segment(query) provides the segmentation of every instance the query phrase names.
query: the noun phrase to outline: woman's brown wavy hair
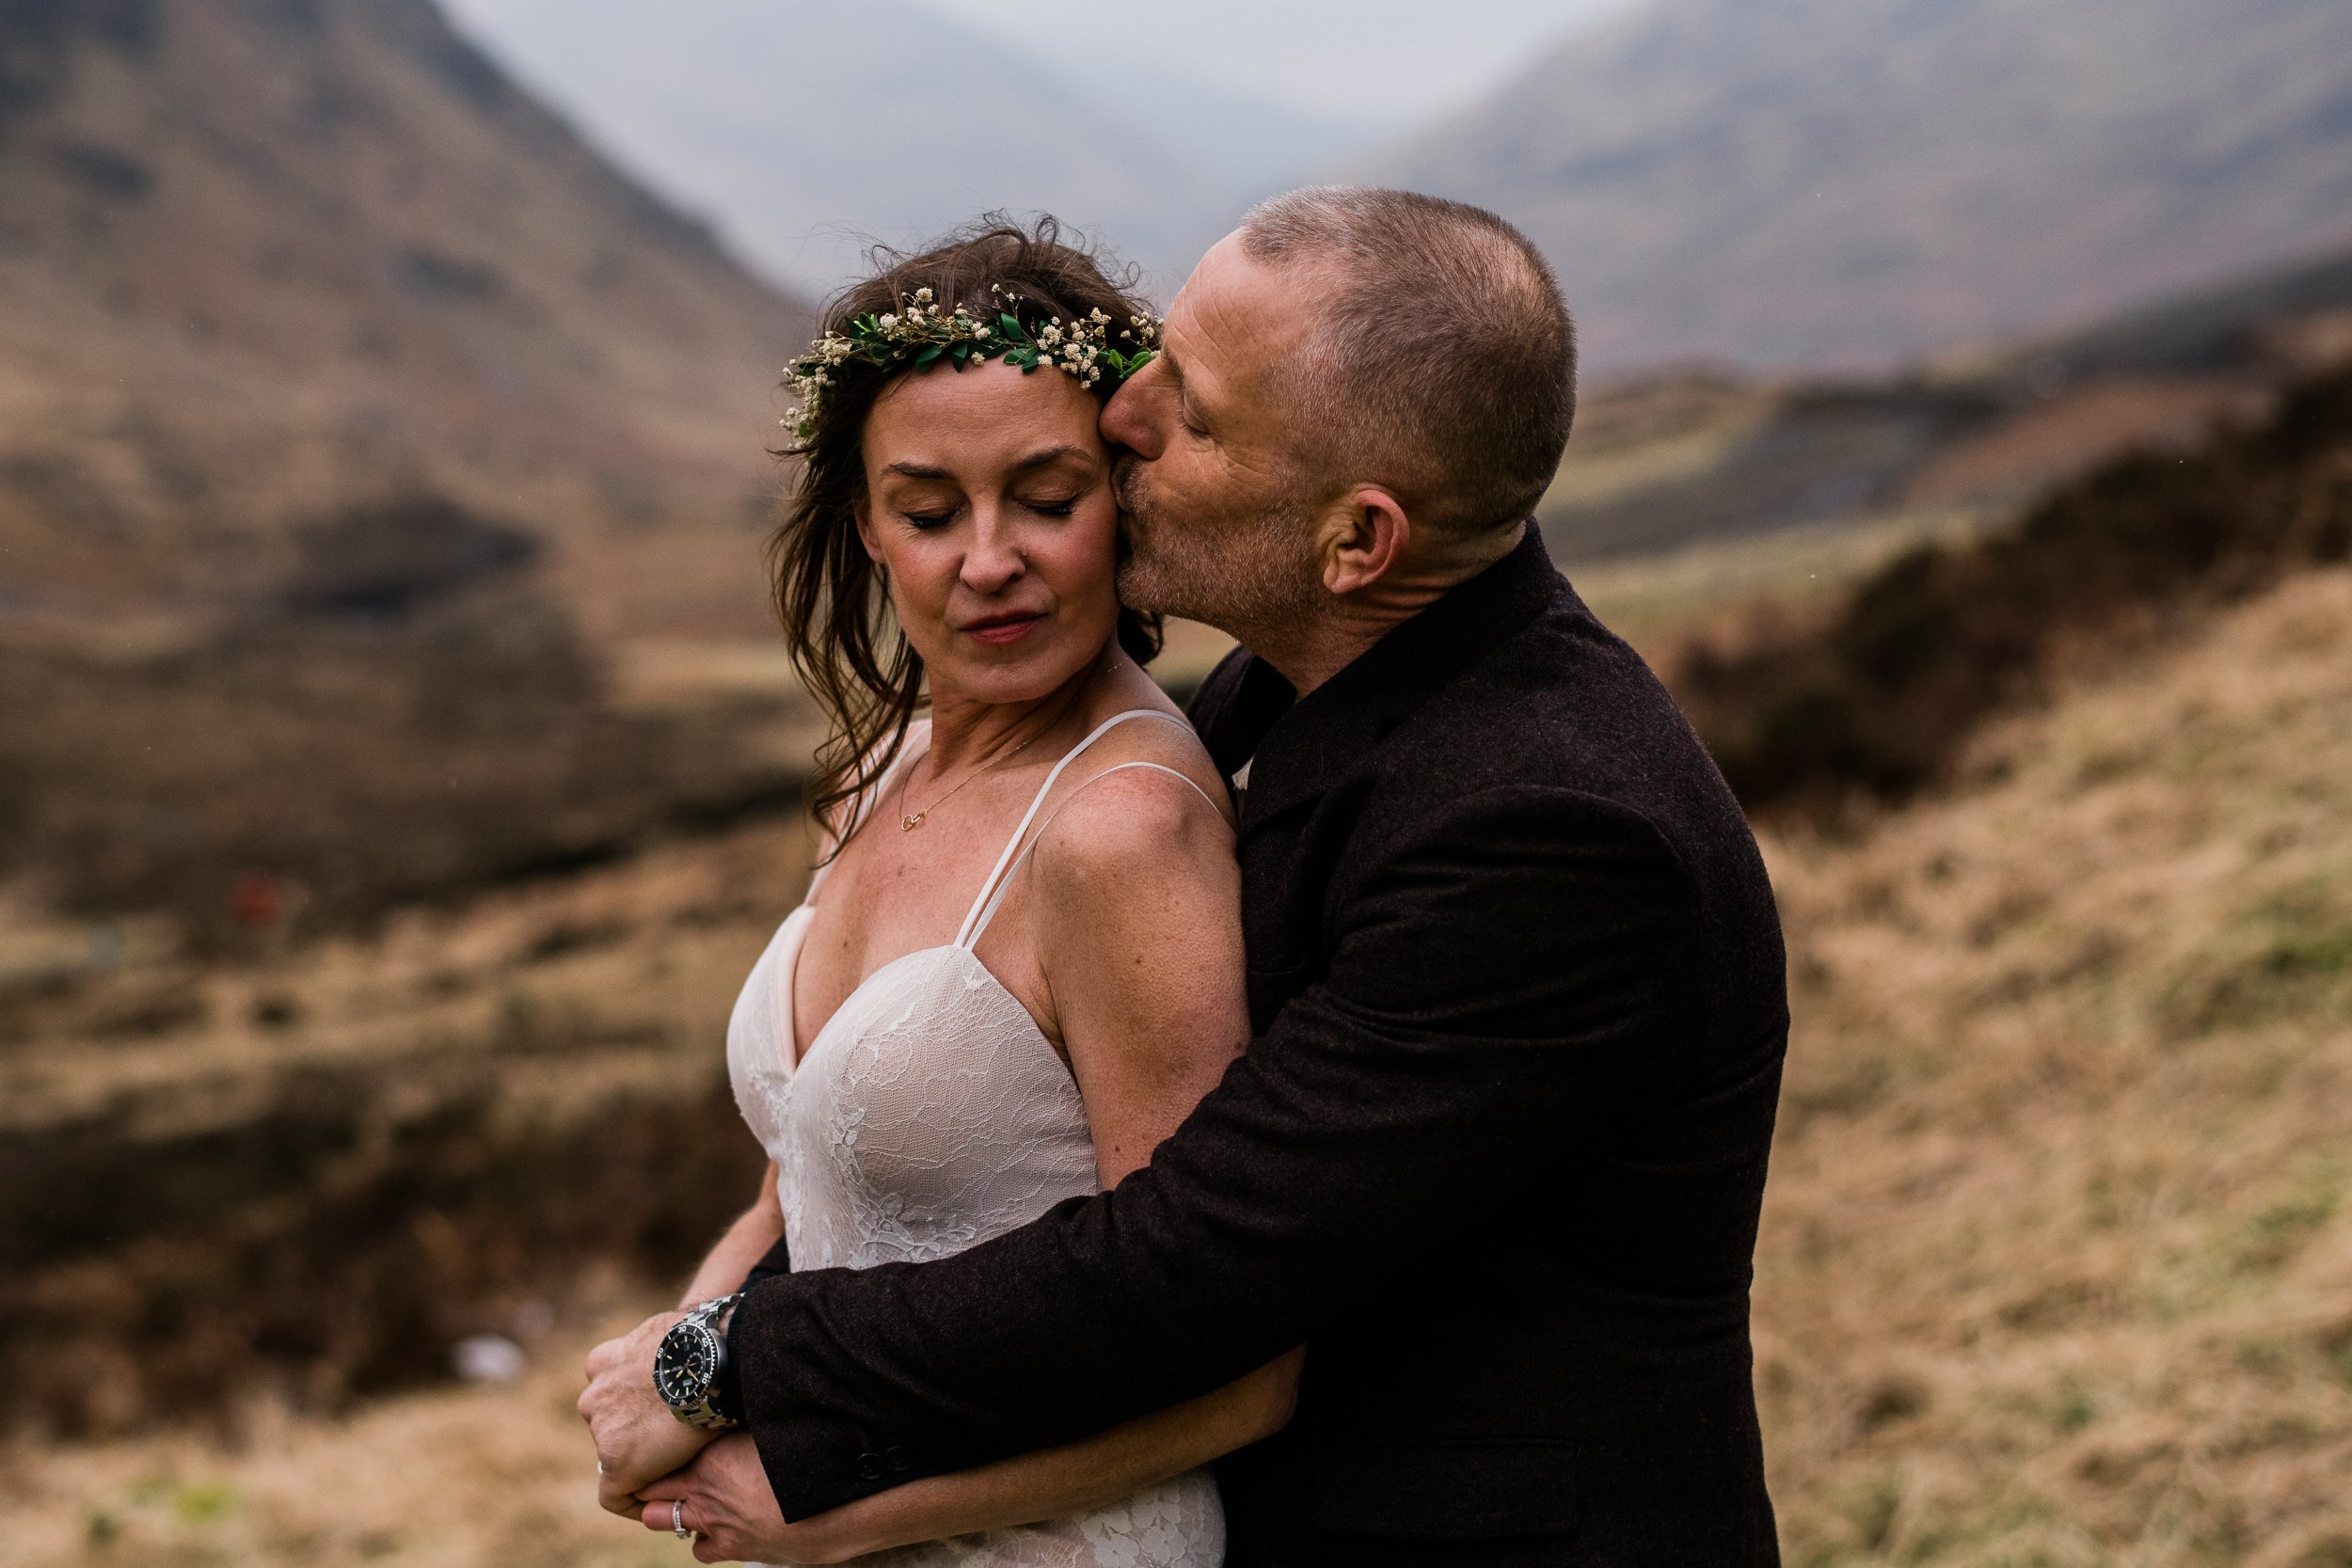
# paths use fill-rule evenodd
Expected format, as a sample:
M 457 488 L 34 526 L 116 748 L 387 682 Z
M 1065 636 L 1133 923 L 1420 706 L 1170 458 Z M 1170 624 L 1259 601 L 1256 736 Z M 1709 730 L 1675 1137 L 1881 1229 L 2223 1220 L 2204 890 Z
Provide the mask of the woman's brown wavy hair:
M 844 366 L 834 371 L 820 420 L 796 450 L 803 463 L 782 522 L 769 546 L 775 605 L 794 666 L 830 722 L 808 789 L 810 808 L 821 818 L 872 785 L 902 749 L 909 726 L 923 705 L 924 665 L 891 615 L 886 585 L 857 537 L 855 508 L 865 489 L 863 428 L 881 389 L 914 368 Z M 1134 293 L 1133 268 L 1115 283 L 1100 252 L 1044 215 L 1025 227 L 992 213 L 911 257 L 880 246 L 870 253 L 878 271 L 831 301 L 822 329 L 839 331 L 856 316 L 900 310 L 926 286 L 943 311 L 961 305 L 988 320 L 1004 307 L 992 286 L 1019 301 L 1015 310 L 1025 325 L 1081 319 L 1097 308 L 1120 324 L 1149 309 Z M 1117 634 L 1121 648 L 1141 664 L 1155 657 L 1161 645 L 1161 619 L 1120 608 Z M 1105 402 L 1114 388 L 1107 379 L 1091 389 Z

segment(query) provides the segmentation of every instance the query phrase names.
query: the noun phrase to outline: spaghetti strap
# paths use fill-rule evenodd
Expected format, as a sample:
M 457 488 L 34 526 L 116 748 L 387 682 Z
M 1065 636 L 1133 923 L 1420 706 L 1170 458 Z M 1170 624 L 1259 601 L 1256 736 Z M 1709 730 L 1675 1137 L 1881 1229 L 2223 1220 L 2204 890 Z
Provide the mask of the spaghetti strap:
M 962 945 L 976 945 L 1008 894 L 1021 866 L 1062 808 L 1058 805 L 1039 831 L 1021 850 L 1009 870 L 997 882 L 985 907 L 978 911 L 977 924 Z M 1214 799 L 1185 773 L 1158 763 L 1144 761 L 1117 764 L 1079 784 L 1062 803 L 1065 807 L 1076 794 L 1110 774 L 1128 769 L 1148 769 L 1168 774 L 1188 786 L 1222 816 L 1223 813 Z
M 1024 839 L 1048 795 L 1066 768 L 1104 736 L 1127 720 L 1149 717 L 1190 728 L 1184 719 L 1156 709 L 1132 709 L 1117 714 L 1103 721 L 1059 759 L 1045 779 L 980 889 L 958 934 L 954 946 L 968 948 L 976 943 L 999 901 L 991 895 L 1000 893 Z

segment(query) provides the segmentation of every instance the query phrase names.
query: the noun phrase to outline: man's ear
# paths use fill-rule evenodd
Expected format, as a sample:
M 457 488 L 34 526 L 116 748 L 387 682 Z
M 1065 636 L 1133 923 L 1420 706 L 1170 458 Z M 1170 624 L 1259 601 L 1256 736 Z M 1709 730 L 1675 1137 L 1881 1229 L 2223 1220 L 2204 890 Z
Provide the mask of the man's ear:
M 1389 492 L 1373 486 L 1359 486 L 1325 516 L 1318 541 L 1322 577 L 1327 589 L 1336 596 L 1347 596 L 1374 587 L 1391 576 L 1409 551 L 1412 529 L 1404 506 Z

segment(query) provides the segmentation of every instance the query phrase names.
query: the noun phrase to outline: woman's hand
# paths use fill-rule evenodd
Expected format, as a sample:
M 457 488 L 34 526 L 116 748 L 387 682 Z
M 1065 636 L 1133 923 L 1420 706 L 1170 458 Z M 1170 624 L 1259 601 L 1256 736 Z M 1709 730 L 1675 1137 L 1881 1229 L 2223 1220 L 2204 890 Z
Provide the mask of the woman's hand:
M 709 1433 L 679 1421 L 661 1399 L 653 1383 L 654 1358 L 663 1337 L 684 1315 L 674 1311 L 648 1318 L 629 1334 L 596 1346 L 586 1359 L 587 1386 L 575 1406 L 589 1425 L 598 1459 L 598 1500 L 607 1510 L 626 1516 L 639 1513 L 634 1497 L 642 1486 L 686 1465 L 709 1440 Z
M 759 1196 L 712 1248 L 682 1299 L 680 1310 L 649 1317 L 631 1333 L 597 1345 L 586 1358 L 587 1386 L 578 1401 L 579 1413 L 588 1421 L 597 1452 L 599 1502 L 605 1509 L 627 1518 L 642 1514 L 639 1488 L 684 1466 L 709 1439 L 708 1432 L 678 1422 L 656 1393 L 652 1376 L 655 1355 L 663 1336 L 688 1309 L 704 1301 L 732 1292 L 782 1236 L 782 1219 L 777 1198 L 777 1169 L 769 1164 Z
M 835 1564 L 853 1555 L 820 1520 L 795 1525 L 785 1521 L 750 1434 L 737 1432 L 710 1444 L 688 1465 L 644 1488 L 643 1520 L 646 1528 L 671 1534 L 678 1523 L 696 1534 L 692 1554 L 701 1562 L 754 1560 L 783 1564 Z

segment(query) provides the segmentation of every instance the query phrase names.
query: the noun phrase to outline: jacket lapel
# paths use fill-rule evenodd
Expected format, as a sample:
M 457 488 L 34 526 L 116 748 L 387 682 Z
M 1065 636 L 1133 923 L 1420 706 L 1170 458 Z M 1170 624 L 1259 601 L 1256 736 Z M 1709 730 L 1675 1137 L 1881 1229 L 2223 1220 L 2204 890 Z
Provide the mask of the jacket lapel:
M 1273 818 L 1329 792 L 1369 764 L 1380 742 L 1460 673 L 1567 593 L 1566 585 L 1551 563 L 1537 530 L 1531 525 L 1510 554 L 1398 626 L 1307 698 L 1275 710 L 1257 738 L 1240 829 L 1244 839 Z M 1257 699 L 1262 710 L 1275 707 L 1269 689 Z M 1289 684 L 1266 670 L 1284 694 Z
M 1295 700 L 1288 681 L 1253 656 L 1238 654 L 1205 683 L 1193 713 L 1215 760 L 1229 777 L 1247 761 L 1251 771 L 1240 808 L 1239 839 L 1250 1008 L 1258 1029 L 1328 966 L 1326 902 L 1336 866 L 1354 843 L 1352 798 L 1369 781 L 1381 743 L 1463 671 L 1568 593 L 1533 528 L 1513 553 L 1398 627 L 1305 700 Z
M 1221 775 L 1230 781 L 1251 761 L 1268 728 L 1295 703 L 1295 691 L 1281 674 L 1244 648 L 1236 648 L 1205 680 L 1187 706 L 1187 714 Z

